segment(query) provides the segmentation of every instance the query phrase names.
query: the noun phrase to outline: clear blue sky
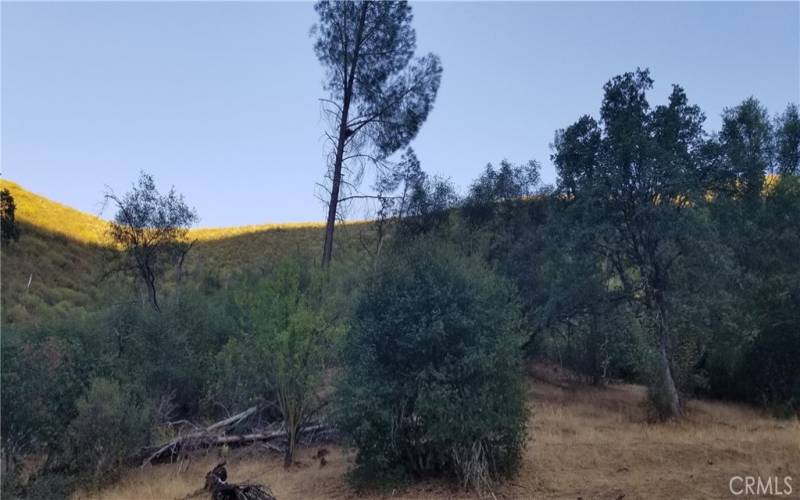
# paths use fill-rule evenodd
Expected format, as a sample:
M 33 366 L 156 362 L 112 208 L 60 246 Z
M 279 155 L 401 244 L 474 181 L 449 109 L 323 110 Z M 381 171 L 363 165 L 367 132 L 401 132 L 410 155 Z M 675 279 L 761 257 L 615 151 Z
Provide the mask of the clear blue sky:
M 144 168 L 164 187 L 174 184 L 198 210 L 204 226 L 323 219 L 324 209 L 314 196 L 314 184 L 323 178 L 324 155 L 319 103 L 323 71 L 313 53 L 309 30 L 316 17 L 311 3 L 2 3 L 2 175 L 36 192 L 85 211 L 98 212 L 105 184 L 123 192 Z M 412 144 L 427 171 L 450 178 L 464 190 L 488 162 L 540 160 L 546 182 L 556 179 L 549 157 L 554 130 L 568 125 L 585 113 L 598 114 L 602 84 L 615 74 L 648 66 L 656 82 L 650 103 L 662 102 L 673 82 L 683 85 L 689 97 L 708 114 L 708 129 L 717 129 L 722 110 L 753 94 L 775 114 L 790 101 L 800 102 L 800 3 L 418 3 L 414 7 L 419 52 L 438 52 L 445 70 L 433 112 Z

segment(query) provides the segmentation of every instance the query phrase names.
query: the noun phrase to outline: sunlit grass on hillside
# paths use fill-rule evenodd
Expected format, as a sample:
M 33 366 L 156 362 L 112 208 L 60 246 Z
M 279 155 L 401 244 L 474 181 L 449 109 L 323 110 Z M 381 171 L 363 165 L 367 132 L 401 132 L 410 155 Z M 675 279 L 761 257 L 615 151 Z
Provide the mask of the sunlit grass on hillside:
M 16 202 L 16 219 L 51 232 L 62 234 L 83 243 L 106 245 L 112 244 L 107 235 L 109 222 L 97 216 L 86 213 L 36 194 L 23 188 L 17 183 L 4 179 L 0 179 L 0 189 L 9 189 Z M 272 223 L 254 225 L 210 228 L 194 228 L 190 230 L 189 239 L 201 241 L 210 241 L 273 230 L 306 229 L 319 229 L 325 226 L 323 221 L 304 222 Z
M 190 239 L 195 239 L 199 241 L 211 241 L 249 234 L 273 230 L 310 229 L 319 229 L 324 228 L 324 222 L 290 222 L 288 223 L 274 223 L 255 225 L 203 228 L 195 228 L 190 230 L 189 235 Z
M 109 245 L 110 241 L 107 235 L 107 222 L 96 216 L 86 213 L 36 194 L 23 188 L 19 184 L 0 178 L 0 189 L 8 189 L 15 200 L 16 208 L 16 220 L 53 233 L 62 234 L 81 243 L 100 245 Z
M 53 201 L 31 192 L 9 180 L 0 180 L 0 188 L 8 188 L 16 202 L 16 217 L 21 230 L 20 240 L 2 249 L 2 324 L 30 325 L 64 317 L 79 310 L 97 307 L 108 279 L 105 275 L 117 254 L 107 234 L 108 221 Z M 188 238 L 196 243 L 187 258 L 183 276 L 186 284 L 193 287 L 208 279 L 222 286 L 232 278 L 261 273 L 284 258 L 299 257 L 319 263 L 324 237 L 324 222 L 300 222 L 217 228 L 198 228 L 190 231 Z M 354 222 L 338 227 L 335 254 L 339 260 L 358 259 L 371 238 L 368 223 Z M 164 289 L 169 290 L 171 275 L 164 280 Z

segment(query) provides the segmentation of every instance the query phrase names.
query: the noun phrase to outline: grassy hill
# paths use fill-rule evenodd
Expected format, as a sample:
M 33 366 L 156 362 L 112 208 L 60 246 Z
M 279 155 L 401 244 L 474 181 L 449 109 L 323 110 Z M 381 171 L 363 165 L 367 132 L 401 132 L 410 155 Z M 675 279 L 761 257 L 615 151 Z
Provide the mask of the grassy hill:
M 104 283 L 109 279 L 107 272 L 117 253 L 106 233 L 108 224 L 105 220 L 40 196 L 11 181 L 0 179 L 0 188 L 8 188 L 16 202 L 16 217 L 21 233 L 19 241 L 2 249 L 2 324 L 35 324 L 96 306 Z M 320 222 L 269 224 L 220 228 L 201 228 L 190 230 L 189 238 L 197 242 L 187 258 L 185 278 L 188 282 L 196 284 L 209 277 L 223 285 L 234 276 L 256 272 L 287 256 L 303 256 L 313 260 L 320 254 L 324 237 L 324 225 Z M 362 249 L 361 240 L 369 237 L 368 224 L 352 223 L 338 229 L 337 253 L 342 256 L 356 256 Z

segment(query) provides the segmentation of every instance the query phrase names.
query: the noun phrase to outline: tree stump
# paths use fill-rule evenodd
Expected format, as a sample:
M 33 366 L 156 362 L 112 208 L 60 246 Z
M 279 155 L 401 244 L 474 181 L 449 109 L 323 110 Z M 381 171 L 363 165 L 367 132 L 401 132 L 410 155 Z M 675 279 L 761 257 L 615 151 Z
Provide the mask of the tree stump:
M 243 483 L 241 484 L 227 483 L 227 471 L 225 467 L 226 461 L 219 464 L 207 474 L 204 489 L 212 493 L 211 500 L 276 500 L 269 487 L 264 485 Z

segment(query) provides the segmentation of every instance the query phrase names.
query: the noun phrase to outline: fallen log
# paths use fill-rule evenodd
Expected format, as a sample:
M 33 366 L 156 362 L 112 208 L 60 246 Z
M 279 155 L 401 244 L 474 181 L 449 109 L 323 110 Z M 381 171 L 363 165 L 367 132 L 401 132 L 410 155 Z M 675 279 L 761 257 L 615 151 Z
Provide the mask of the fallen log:
M 213 442 L 214 445 L 232 444 L 239 444 L 260 441 L 266 441 L 279 438 L 285 438 L 289 434 L 284 430 L 265 433 L 253 433 L 242 435 L 232 435 L 216 437 Z M 321 424 L 301 428 L 298 434 L 305 434 L 322 431 L 326 431 L 327 427 Z
M 245 411 L 216 423 L 206 428 L 207 433 L 217 429 L 229 426 L 234 425 L 242 421 L 248 417 L 256 413 L 258 408 L 256 407 L 251 407 Z
M 257 412 L 258 407 L 251 407 L 244 411 L 213 424 L 209 426 L 175 438 L 162 445 L 146 448 L 139 453 L 137 457 L 146 457 L 141 465 L 142 467 L 163 456 L 168 452 L 172 455 L 176 454 L 179 447 L 183 448 L 183 444 L 192 442 L 201 441 L 208 438 L 215 431 L 221 430 L 239 423 Z
M 240 445 L 255 442 L 268 441 L 281 438 L 286 438 L 288 434 L 285 430 L 279 430 L 268 432 L 260 432 L 244 434 L 220 435 L 209 431 L 209 429 L 216 430 L 223 429 L 232 423 L 238 422 L 244 419 L 232 420 L 233 416 L 226 425 L 214 424 L 201 431 L 196 431 L 173 439 L 164 444 L 146 449 L 138 455 L 146 457 L 141 465 L 143 467 L 163 457 L 176 455 L 186 448 L 212 447 L 230 444 Z M 316 432 L 323 433 L 330 430 L 327 426 L 320 424 L 300 428 L 298 435 L 308 434 Z

